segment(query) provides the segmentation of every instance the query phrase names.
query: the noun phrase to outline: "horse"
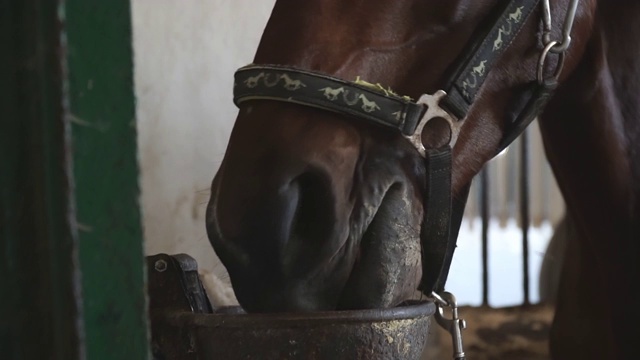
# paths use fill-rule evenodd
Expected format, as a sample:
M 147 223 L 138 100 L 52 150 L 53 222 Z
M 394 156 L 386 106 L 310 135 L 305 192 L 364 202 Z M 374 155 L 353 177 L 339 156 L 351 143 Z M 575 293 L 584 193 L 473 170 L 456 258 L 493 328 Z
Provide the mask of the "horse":
M 249 312 L 311 311 L 389 307 L 415 296 L 426 271 L 421 236 L 430 231 L 424 220 L 438 211 L 429 208 L 429 172 L 422 153 L 398 131 L 349 115 L 299 103 L 255 99 L 242 103 L 221 165 L 212 182 L 206 220 L 209 240 L 228 271 L 238 301 Z M 430 126 L 428 134 L 417 141 L 451 144 L 451 203 L 463 203 L 469 184 L 510 135 L 510 122 L 522 104 L 526 86 L 538 75 L 556 72 L 557 87 L 538 116 L 546 153 L 578 234 L 568 245 L 556 303 L 556 313 L 550 336 L 550 352 L 553 358 L 630 358 L 635 355 L 633 329 L 639 317 L 640 165 L 640 28 L 640 2 L 583 0 L 578 3 L 568 48 L 562 56 L 549 53 L 547 62 L 541 56 L 546 38 L 563 39 L 562 28 L 571 0 L 542 0 L 550 10 L 548 20 L 536 0 L 531 14 L 511 13 L 508 24 L 522 18 L 521 25 L 487 73 L 454 138 L 449 126 Z M 253 64 L 273 64 L 348 80 L 362 78 L 414 99 L 437 92 L 459 68 L 456 58 L 474 45 L 474 35 L 495 24 L 495 11 L 511 1 L 363 0 L 277 0 L 256 52 Z M 334 97 L 322 87 L 317 88 L 318 97 Z

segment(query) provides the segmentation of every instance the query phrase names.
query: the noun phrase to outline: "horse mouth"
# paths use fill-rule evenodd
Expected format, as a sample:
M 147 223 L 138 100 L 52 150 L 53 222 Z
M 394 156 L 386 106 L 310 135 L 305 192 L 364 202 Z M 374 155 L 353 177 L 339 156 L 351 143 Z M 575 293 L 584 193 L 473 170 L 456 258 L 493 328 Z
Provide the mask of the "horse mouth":
M 340 309 L 386 308 L 394 306 L 414 296 L 421 273 L 421 251 L 419 238 L 420 230 L 421 211 L 416 211 L 414 202 L 408 189 L 401 184 L 394 184 L 388 189 L 359 241 L 358 254 L 347 282 L 344 288 L 338 307 Z
M 213 180 L 211 197 L 207 212 L 207 229 L 210 241 L 229 273 L 234 292 L 241 305 L 249 312 L 305 311 L 387 308 L 395 306 L 413 297 L 421 274 L 420 233 L 422 210 L 419 202 L 415 202 L 415 187 L 394 172 L 391 176 L 369 178 L 369 183 L 361 183 L 358 190 L 358 198 L 351 212 L 340 215 L 343 219 L 334 221 L 336 214 L 326 213 L 326 208 L 311 201 L 296 208 L 296 217 L 304 217 L 304 222 L 318 222 L 324 227 L 335 227 L 329 231 L 292 231 L 297 237 L 293 239 L 294 247 L 286 246 L 287 254 L 270 258 L 269 254 L 276 255 L 279 250 L 278 242 L 256 243 L 249 236 L 245 239 L 227 238 L 221 230 L 218 213 L 225 210 L 219 208 L 220 182 L 218 176 Z M 255 247 L 265 249 L 261 254 Z M 271 221 L 279 221 L 276 215 Z M 312 196 L 308 200 L 318 200 Z M 248 228 L 252 224 L 243 224 Z

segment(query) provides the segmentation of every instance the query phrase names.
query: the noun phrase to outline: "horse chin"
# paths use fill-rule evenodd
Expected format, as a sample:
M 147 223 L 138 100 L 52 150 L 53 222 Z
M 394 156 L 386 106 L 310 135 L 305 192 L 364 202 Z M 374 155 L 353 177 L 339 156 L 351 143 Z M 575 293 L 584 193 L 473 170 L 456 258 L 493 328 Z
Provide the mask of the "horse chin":
M 419 237 L 422 218 L 422 210 L 419 203 L 415 201 L 413 190 L 404 184 L 396 184 L 388 190 L 375 215 L 361 239 L 358 258 L 355 263 L 338 305 L 339 309 L 352 309 L 385 308 L 394 306 L 404 301 L 414 297 L 421 275 L 421 250 Z

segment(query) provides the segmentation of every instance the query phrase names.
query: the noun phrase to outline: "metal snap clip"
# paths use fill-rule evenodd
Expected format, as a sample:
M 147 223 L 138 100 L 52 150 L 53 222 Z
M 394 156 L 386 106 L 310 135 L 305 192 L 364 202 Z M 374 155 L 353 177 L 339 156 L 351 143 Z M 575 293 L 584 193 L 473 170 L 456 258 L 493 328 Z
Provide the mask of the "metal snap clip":
M 437 311 L 435 315 L 436 322 L 451 335 L 453 347 L 453 359 L 458 360 L 465 360 L 465 355 L 463 345 L 462 330 L 466 329 L 466 322 L 459 317 L 458 308 L 455 296 L 447 291 L 439 294 L 432 292 L 431 297 L 434 301 L 437 307 Z M 444 313 L 447 308 L 451 310 L 451 318 L 446 317 Z

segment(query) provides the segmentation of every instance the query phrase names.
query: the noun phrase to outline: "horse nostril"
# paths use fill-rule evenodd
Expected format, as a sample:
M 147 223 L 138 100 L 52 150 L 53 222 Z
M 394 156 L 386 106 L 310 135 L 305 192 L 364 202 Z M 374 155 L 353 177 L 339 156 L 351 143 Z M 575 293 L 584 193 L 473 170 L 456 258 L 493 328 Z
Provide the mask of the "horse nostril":
M 294 220 L 292 224 L 292 232 L 297 236 L 304 238 L 309 238 L 317 235 L 318 221 L 323 213 L 322 205 L 327 202 L 330 195 L 325 185 L 320 177 L 310 173 L 305 173 L 295 180 L 299 189 L 299 197 Z
M 309 266 L 313 262 L 308 260 L 314 255 L 318 255 L 324 243 L 330 236 L 335 218 L 333 214 L 331 204 L 333 200 L 330 188 L 330 180 L 322 174 L 314 171 L 304 173 L 295 178 L 290 184 L 297 189 L 297 204 L 291 220 L 289 236 L 283 249 L 283 264 L 287 273 L 295 273 Z

